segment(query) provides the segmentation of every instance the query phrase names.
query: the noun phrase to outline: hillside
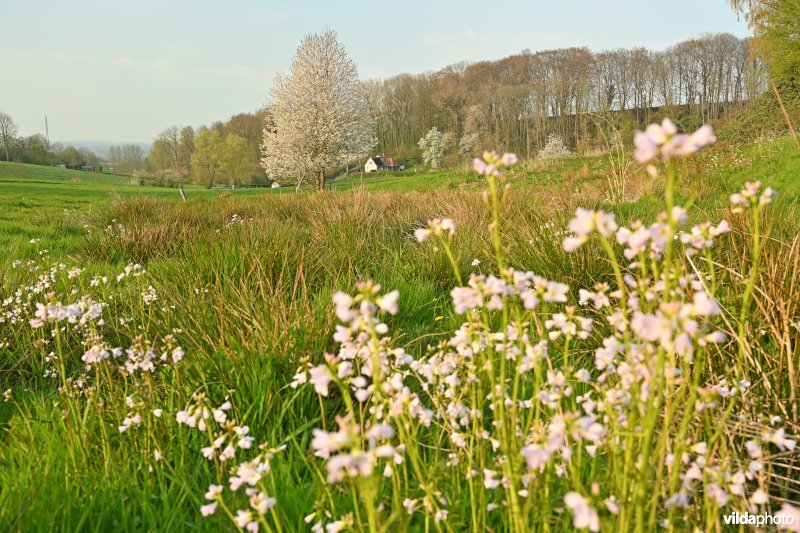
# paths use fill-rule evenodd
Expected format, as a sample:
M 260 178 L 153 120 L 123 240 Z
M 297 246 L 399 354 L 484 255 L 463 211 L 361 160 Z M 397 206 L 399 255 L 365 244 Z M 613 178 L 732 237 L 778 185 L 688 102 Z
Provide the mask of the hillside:
M 82 171 L 48 166 L 0 161 L 0 180 L 6 182 L 10 181 L 41 182 L 61 182 L 107 184 L 121 185 L 130 183 L 130 178 L 126 177 L 93 172 Z
M 116 198 L 138 195 L 161 198 L 176 202 L 180 201 L 179 190 L 172 188 L 133 185 L 129 177 L 27 164 L 0 162 L 0 248 L 7 252 L 5 258 L 13 257 L 18 249 L 25 246 L 28 241 L 35 238 L 41 240 L 43 245 L 56 252 L 71 248 L 69 243 L 78 242 L 86 233 L 82 226 L 86 223 L 85 217 L 97 210 L 113 203 Z M 188 198 L 215 197 L 221 193 L 192 185 L 186 185 L 185 189 Z M 271 189 L 241 189 L 222 193 L 228 195 L 273 194 Z
M 744 108 L 721 119 L 717 123 L 718 134 L 721 139 L 732 142 L 745 143 L 752 142 L 760 138 L 788 134 L 789 130 L 774 92 L 770 90 L 761 95 Z M 786 111 L 796 130 L 800 127 L 800 90 L 793 87 L 781 87 L 780 92 Z

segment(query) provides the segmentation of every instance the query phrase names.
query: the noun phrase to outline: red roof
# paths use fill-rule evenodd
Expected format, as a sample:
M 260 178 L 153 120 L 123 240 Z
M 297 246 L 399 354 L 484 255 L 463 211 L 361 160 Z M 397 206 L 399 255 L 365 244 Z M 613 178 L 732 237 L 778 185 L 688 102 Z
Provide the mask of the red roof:
M 370 158 L 372 159 L 376 166 L 381 167 L 399 167 L 392 157 L 380 156 L 374 156 Z

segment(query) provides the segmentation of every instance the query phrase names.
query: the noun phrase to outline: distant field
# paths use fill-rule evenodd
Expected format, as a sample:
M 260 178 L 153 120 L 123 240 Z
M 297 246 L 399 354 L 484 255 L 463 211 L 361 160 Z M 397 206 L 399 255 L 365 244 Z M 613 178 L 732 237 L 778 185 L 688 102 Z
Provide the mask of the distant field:
M 42 240 L 41 245 L 55 252 L 72 248 L 72 241 L 85 235 L 86 217 L 92 214 L 97 208 L 110 203 L 116 195 L 122 196 L 139 195 L 180 201 L 178 189 L 131 184 L 130 178 L 120 176 L 34 165 L 0 162 L 0 249 L 8 252 L 7 256 L 13 256 L 18 246 L 34 238 Z M 190 199 L 215 197 L 221 194 L 248 195 L 273 193 L 270 189 L 245 189 L 219 192 L 187 184 L 185 190 Z
M 127 177 L 41 166 L 0 162 L 0 249 L 5 251 L 3 259 L 10 257 L 31 239 L 41 239 L 41 246 L 53 251 L 68 253 L 86 233 L 84 227 L 92 214 L 111 203 L 116 196 L 139 195 L 179 202 L 178 189 L 133 185 Z M 718 183 L 717 199 L 724 202 L 728 192 L 747 180 L 762 179 L 780 191 L 779 201 L 794 203 L 800 195 L 800 158 L 789 139 L 778 139 L 734 148 L 716 147 L 701 159 L 702 165 L 688 170 L 704 174 L 705 183 Z M 579 195 L 606 188 L 606 178 L 612 170 L 606 157 L 574 157 L 559 161 L 529 162 L 509 174 L 509 183 L 516 189 L 530 189 L 558 196 L 562 194 Z M 443 191 L 481 191 L 486 183 L 470 171 L 444 169 L 437 171 L 407 171 L 370 174 L 357 173 L 329 182 L 329 189 L 338 193 L 362 190 L 375 193 Z M 216 191 L 188 184 L 186 190 L 190 203 L 201 199 L 212 200 L 219 197 L 248 197 L 260 195 L 295 194 L 294 187 L 288 184 L 279 189 L 247 189 Z M 640 198 L 625 208 L 635 210 L 648 204 L 647 181 L 641 170 L 634 171 L 630 179 L 633 194 Z

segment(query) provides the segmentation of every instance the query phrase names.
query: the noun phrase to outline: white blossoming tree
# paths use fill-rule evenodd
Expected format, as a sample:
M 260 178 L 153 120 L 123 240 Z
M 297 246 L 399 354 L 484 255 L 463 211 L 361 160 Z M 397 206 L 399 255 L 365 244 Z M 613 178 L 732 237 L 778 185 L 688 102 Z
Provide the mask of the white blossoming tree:
M 559 134 L 555 133 L 548 134 L 548 136 L 544 147 L 539 151 L 538 156 L 539 159 L 545 159 L 562 158 L 571 156 L 572 154 L 567 147 L 563 137 Z
M 435 125 L 427 132 L 428 133 L 417 142 L 422 152 L 423 161 L 434 169 L 438 169 L 441 165 L 445 151 L 453 142 L 453 138 L 452 134 L 440 132 Z
M 287 74 L 277 74 L 270 94 L 272 115 L 263 135 L 261 165 L 267 174 L 292 179 L 299 187 L 306 178 L 316 178 L 317 190 L 324 190 L 326 170 L 366 156 L 376 142 L 374 121 L 366 104 L 363 86 L 359 80 L 356 66 L 332 30 L 325 30 L 321 34 L 307 34 L 299 47 Z

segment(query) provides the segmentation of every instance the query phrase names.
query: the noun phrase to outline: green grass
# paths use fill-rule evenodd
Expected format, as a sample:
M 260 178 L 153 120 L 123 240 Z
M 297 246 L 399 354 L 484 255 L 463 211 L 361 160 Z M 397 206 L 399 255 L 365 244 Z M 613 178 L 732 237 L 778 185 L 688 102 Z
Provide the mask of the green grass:
M 442 170 L 438 171 L 422 171 L 407 170 L 399 172 L 390 172 L 354 174 L 347 178 L 341 178 L 332 182 L 330 186 L 331 190 L 343 192 L 363 187 L 370 191 L 381 192 L 398 192 L 427 191 L 437 189 L 448 189 L 455 188 L 461 185 L 476 181 L 474 175 L 463 171 Z
M 48 183 L 57 182 L 88 183 L 96 183 L 119 185 L 130 182 L 130 178 L 117 175 L 66 169 L 57 167 L 17 163 L 0 162 L 0 180 L 7 181 L 19 181 L 32 182 L 39 181 Z
M 250 426 L 257 442 L 288 446 L 274 463 L 275 488 L 286 531 L 307 530 L 302 518 L 324 497 L 309 451 L 310 429 L 322 424 L 318 397 L 288 386 L 301 358 L 319 362 L 323 353 L 336 348 L 331 338 L 336 322 L 330 308 L 330 295 L 369 278 L 401 293 L 400 312 L 388 325 L 403 335 L 396 341 L 415 357 L 461 323 L 450 307 L 449 289 L 455 284 L 448 261 L 413 240 L 412 231 L 434 217 L 452 217 L 458 227 L 453 251 L 461 272 L 492 272 L 492 247 L 482 195 L 485 181 L 466 171 L 407 172 L 349 177 L 332 183 L 333 193 L 293 193 L 293 188 L 217 192 L 188 186 L 189 202 L 181 203 L 177 190 L 130 185 L 125 178 L 0 162 L 0 301 L 31 280 L 28 272 L 8 268 L 14 259 L 34 259 L 43 248 L 51 253 L 40 265 L 62 262 L 86 270 L 73 281 L 61 273 L 52 289 L 65 301 L 85 293 L 109 302 L 108 317 L 130 319 L 106 328 L 107 335 L 122 346 L 141 334 L 154 340 L 174 331 L 187 353 L 176 374 L 166 371 L 146 383 L 154 387 L 149 402 L 163 406 L 166 418 L 155 422 L 152 431 L 164 452 L 165 462 L 153 463 L 150 436 L 133 430 L 120 436 L 115 428 L 128 411 L 124 396 L 143 392 L 132 383 L 116 384 L 103 411 L 87 409 L 83 435 L 71 434 L 60 414 L 56 381 L 42 376 L 47 345 L 29 329 L 0 321 L 0 389 L 10 388 L 25 417 L 11 403 L 0 404 L 0 530 L 230 530 L 230 523 L 222 516 L 203 521 L 198 512 L 206 486 L 219 481 L 209 463 L 199 455 L 202 438 L 173 423 L 174 413 L 184 407 L 192 392 L 203 388 L 220 401 L 230 391 L 237 418 Z M 605 194 L 606 158 L 596 157 L 523 165 L 508 175 L 511 186 L 504 208 L 504 246 L 511 266 L 582 287 L 613 279 L 608 264 L 585 253 L 564 254 L 559 233 L 577 206 L 611 208 L 623 222 L 656 217 L 663 183 L 638 170 L 630 176 L 631 199 L 612 205 Z M 777 242 L 790 242 L 799 234 L 800 156 L 787 138 L 739 147 L 714 147 L 687 168 L 679 196 L 693 201 L 692 220 L 715 220 L 724 215 L 728 197 L 746 180 L 760 179 L 780 192 L 767 226 L 776 244 L 764 254 L 778 265 L 784 251 Z M 113 278 L 127 263 L 143 263 L 149 275 L 115 284 Z M 66 357 L 72 375 L 80 375 L 82 346 L 73 338 Z M 151 284 L 158 293 L 157 305 L 144 309 L 140 295 Z M 747 258 L 732 249 L 729 258 L 733 271 L 746 269 Z M 463 494 L 444 467 L 437 473 L 453 494 Z M 774 396 L 784 397 L 786 380 L 776 371 Z M 110 276 L 110 284 L 91 288 L 89 281 L 94 274 Z M 349 504 L 348 493 L 329 496 L 344 510 Z M 464 498 L 453 498 L 453 512 L 469 508 Z M 112 430 L 107 446 L 99 436 L 104 426 Z M 552 523 L 554 530 L 570 526 L 566 517 Z M 731 220 L 738 232 L 743 232 L 742 220 Z
M 136 185 L 131 183 L 131 178 L 120 176 L 34 165 L 0 162 L 0 247 L 5 253 L 2 261 L 23 252 L 22 247 L 32 239 L 40 239 L 42 247 L 61 254 L 74 250 L 86 233 L 85 226 L 89 217 L 99 208 L 111 204 L 115 198 L 138 195 L 163 199 L 176 202 L 180 201 L 179 189 Z M 242 189 L 220 192 L 187 184 L 186 193 L 189 199 L 212 198 L 222 195 L 246 196 L 275 193 L 269 189 Z
M 719 123 L 717 129 L 719 138 L 725 142 L 751 143 L 763 138 L 777 135 L 785 135 L 789 133 L 785 118 L 773 91 L 770 89 L 759 96 L 748 105 L 737 112 L 726 116 Z M 779 88 L 780 95 L 790 119 L 796 127 L 800 118 L 800 90 L 795 86 L 786 84 Z
M 341 192 L 363 188 L 373 192 L 422 192 L 436 190 L 450 190 L 477 191 L 485 187 L 485 180 L 481 179 L 466 165 L 461 169 L 408 169 L 401 171 L 373 173 L 353 173 L 347 177 L 341 177 L 328 183 L 330 190 Z M 563 184 L 565 175 L 581 175 L 584 180 L 590 177 L 594 179 L 607 170 L 608 160 L 604 157 L 571 157 L 559 160 L 528 162 L 508 177 L 515 186 L 543 188 L 559 187 Z

